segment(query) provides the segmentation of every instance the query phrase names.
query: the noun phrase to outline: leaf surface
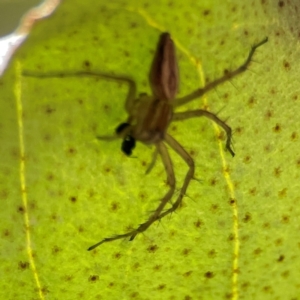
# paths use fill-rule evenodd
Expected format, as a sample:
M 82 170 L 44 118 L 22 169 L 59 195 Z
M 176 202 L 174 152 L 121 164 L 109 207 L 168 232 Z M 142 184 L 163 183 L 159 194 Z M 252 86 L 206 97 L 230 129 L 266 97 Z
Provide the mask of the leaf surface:
M 0 123 L 1 151 L 0 159 L 1 239 L 1 299 L 297 299 L 299 292 L 299 166 L 299 96 L 297 63 L 299 59 L 298 22 L 291 7 L 284 2 L 254 1 L 251 5 L 240 1 L 174 1 L 157 4 L 140 1 L 116 1 L 106 2 L 73 0 L 64 2 L 53 15 L 37 24 L 28 40 L 18 52 L 1 81 Z M 233 128 L 236 157 L 232 158 L 224 148 L 221 130 L 204 118 L 171 124 L 169 131 L 195 159 L 196 179 L 190 185 L 182 207 L 171 216 L 154 225 L 131 242 L 121 240 L 105 244 L 90 253 L 86 249 L 103 238 L 122 233 L 146 220 L 166 191 L 165 172 L 160 160 L 149 175 L 144 174 L 154 149 L 138 143 L 133 158 L 125 157 L 120 150 L 121 141 L 105 142 L 97 140 L 95 136 L 112 134 L 117 126 L 127 118 L 124 107 L 127 85 L 100 78 L 69 77 L 41 79 L 21 76 L 24 70 L 46 73 L 51 71 L 66 72 L 85 70 L 128 75 L 136 81 L 139 92 L 149 92 L 148 78 L 149 66 L 161 31 L 169 31 L 176 43 L 181 77 L 180 97 L 188 93 L 243 63 L 252 45 L 268 35 L 270 41 L 258 50 L 248 71 L 178 111 L 205 107 L 216 113 Z M 170 150 L 179 189 L 188 167 Z

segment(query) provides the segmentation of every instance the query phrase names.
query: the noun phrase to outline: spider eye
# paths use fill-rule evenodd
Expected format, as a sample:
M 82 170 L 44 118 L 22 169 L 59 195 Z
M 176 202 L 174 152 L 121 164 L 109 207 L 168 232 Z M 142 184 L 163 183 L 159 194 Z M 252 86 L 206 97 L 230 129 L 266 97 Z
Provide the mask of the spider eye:
M 121 123 L 115 130 L 116 134 L 119 134 L 125 129 L 129 126 L 131 125 L 128 123 Z
M 122 143 L 121 150 L 122 148 L 123 153 L 124 153 L 129 156 L 132 154 L 132 149 L 136 148 L 135 147 L 135 143 L 136 145 L 135 139 L 131 136 L 127 135 L 124 139 Z

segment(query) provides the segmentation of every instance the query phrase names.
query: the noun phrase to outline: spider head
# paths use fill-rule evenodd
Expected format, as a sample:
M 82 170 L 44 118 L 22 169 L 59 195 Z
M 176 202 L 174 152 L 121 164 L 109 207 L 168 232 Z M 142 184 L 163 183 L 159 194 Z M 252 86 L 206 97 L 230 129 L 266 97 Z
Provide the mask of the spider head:
M 116 129 L 116 134 L 121 135 L 119 136 L 123 137 L 123 141 L 122 144 L 121 149 L 125 155 L 129 156 L 132 154 L 132 150 L 135 148 L 135 144 L 136 144 L 135 140 L 130 134 L 129 130 L 131 125 L 128 123 L 121 123 Z

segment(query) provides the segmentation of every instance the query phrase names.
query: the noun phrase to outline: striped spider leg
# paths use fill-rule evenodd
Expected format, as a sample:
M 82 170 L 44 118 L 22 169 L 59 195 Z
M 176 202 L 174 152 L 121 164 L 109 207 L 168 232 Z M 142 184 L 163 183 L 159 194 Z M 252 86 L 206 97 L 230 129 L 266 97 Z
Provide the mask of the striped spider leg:
M 128 237 L 131 242 L 136 235 L 145 231 L 156 221 L 175 211 L 179 207 L 186 192 L 190 182 L 194 175 L 195 168 L 193 159 L 187 152 L 172 136 L 167 133 L 168 126 L 172 122 L 203 116 L 210 119 L 223 128 L 227 135 L 226 148 L 233 157 L 234 153 L 231 147 L 231 128 L 214 114 L 208 111 L 200 109 L 176 113 L 173 112 L 174 108 L 185 104 L 199 97 L 223 83 L 246 71 L 257 48 L 267 42 L 267 38 L 252 47 L 246 60 L 241 66 L 217 79 L 181 98 L 175 99 L 179 83 L 179 78 L 177 62 L 174 44 L 169 33 L 161 33 L 150 71 L 149 78 L 152 94 L 151 96 L 142 94 L 136 99 L 136 86 L 134 81 L 124 76 L 118 76 L 110 75 L 94 72 L 83 71 L 72 73 L 42 75 L 31 72 L 24 72 L 24 75 L 42 78 L 59 76 L 63 77 L 68 76 L 95 76 L 127 83 L 129 88 L 125 104 L 125 108 L 128 114 L 127 122 L 121 123 L 116 129 L 114 136 L 102 136 L 97 138 L 108 141 L 123 138 L 121 149 L 127 155 L 131 155 L 137 141 L 147 144 L 153 144 L 156 148 L 151 162 L 146 172 L 147 174 L 153 168 L 158 154 L 161 158 L 166 172 L 169 189 L 160 201 L 159 205 L 146 221 L 136 228 L 125 233 L 106 238 L 88 248 L 88 250 L 92 250 L 104 243 Z M 165 210 L 165 206 L 171 199 L 175 191 L 175 177 L 172 162 L 165 143 L 171 148 L 185 161 L 188 166 L 188 170 L 176 201 L 169 208 Z

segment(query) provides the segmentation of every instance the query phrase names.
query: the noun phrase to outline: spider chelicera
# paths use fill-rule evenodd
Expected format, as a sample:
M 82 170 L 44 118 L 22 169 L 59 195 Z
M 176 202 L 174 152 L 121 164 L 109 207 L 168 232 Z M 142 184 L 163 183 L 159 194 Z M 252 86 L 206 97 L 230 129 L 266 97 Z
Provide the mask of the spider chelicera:
M 215 114 L 203 109 L 198 109 L 175 113 L 174 109 L 179 106 L 183 105 L 199 97 L 223 83 L 246 71 L 257 48 L 266 43 L 269 40 L 266 38 L 252 47 L 246 60 L 242 65 L 233 71 L 227 72 L 221 77 L 217 79 L 181 98 L 176 98 L 179 81 L 178 68 L 174 44 L 169 33 L 162 33 L 160 36 L 150 71 L 149 80 L 152 92 L 152 95 L 142 94 L 136 98 L 136 85 L 133 80 L 124 76 L 119 76 L 103 74 L 95 72 L 81 71 L 72 73 L 49 73 L 45 75 L 32 72 L 23 72 L 24 76 L 29 76 L 43 78 L 51 77 L 80 76 L 95 76 L 127 83 L 129 88 L 125 103 L 125 108 L 128 114 L 128 119 L 117 127 L 113 136 L 102 136 L 97 138 L 104 140 L 114 140 L 119 138 L 123 139 L 121 149 L 127 156 L 131 155 L 137 140 L 148 145 L 153 144 L 156 148 L 151 162 L 147 170 L 147 173 L 152 169 L 158 154 L 161 158 L 166 172 L 169 189 L 160 201 L 160 203 L 156 209 L 144 223 L 126 233 L 105 238 L 87 249 L 92 250 L 104 243 L 128 237 L 131 242 L 136 235 L 145 231 L 156 221 L 175 211 L 180 205 L 189 185 L 190 181 L 193 179 L 195 166 L 192 158 L 188 153 L 167 131 L 169 123 L 203 116 L 210 119 L 223 128 L 227 135 L 226 144 L 226 148 L 233 157 L 234 153 L 231 147 L 231 138 L 232 132 L 230 127 Z M 166 204 L 170 201 L 175 191 L 175 177 L 172 162 L 166 144 L 171 148 L 185 161 L 188 166 L 188 170 L 176 201 L 172 203 L 171 208 L 165 209 Z

